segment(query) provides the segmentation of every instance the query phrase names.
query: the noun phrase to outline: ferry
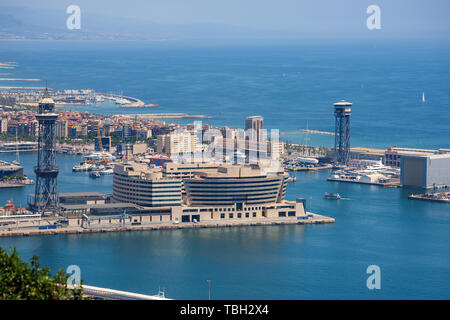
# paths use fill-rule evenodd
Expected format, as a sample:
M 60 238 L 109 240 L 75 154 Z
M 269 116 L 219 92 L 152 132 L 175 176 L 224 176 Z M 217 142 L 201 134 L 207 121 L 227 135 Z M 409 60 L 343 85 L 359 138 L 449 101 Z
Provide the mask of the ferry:
M 330 193 L 325 193 L 324 196 L 325 199 L 341 199 L 341 197 L 339 193 L 334 193 L 328 194 Z

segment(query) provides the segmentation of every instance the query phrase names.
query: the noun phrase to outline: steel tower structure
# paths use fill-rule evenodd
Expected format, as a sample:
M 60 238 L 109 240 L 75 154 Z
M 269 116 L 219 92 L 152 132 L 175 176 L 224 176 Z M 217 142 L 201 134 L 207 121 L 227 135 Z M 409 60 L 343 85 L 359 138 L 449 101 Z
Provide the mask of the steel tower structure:
M 334 104 L 335 128 L 335 144 L 334 148 L 336 160 L 337 163 L 343 165 L 348 165 L 350 146 L 350 121 L 351 109 L 352 103 L 343 100 Z
M 48 95 L 46 90 L 44 97 L 39 103 L 39 114 L 35 115 L 38 122 L 38 153 L 37 166 L 33 167 L 36 175 L 36 185 L 34 198 L 30 206 L 33 211 L 44 215 L 59 214 L 59 200 L 57 188 L 57 177 L 60 169 L 56 166 L 56 137 L 55 124 L 58 116 L 54 111 L 55 106 L 54 102 Z

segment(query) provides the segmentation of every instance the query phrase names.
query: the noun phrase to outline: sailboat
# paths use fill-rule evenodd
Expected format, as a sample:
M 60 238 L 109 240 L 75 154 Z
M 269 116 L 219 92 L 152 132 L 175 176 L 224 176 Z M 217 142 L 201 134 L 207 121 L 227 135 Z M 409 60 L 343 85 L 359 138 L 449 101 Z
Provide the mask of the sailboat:
M 425 96 L 423 91 L 422 96 L 422 103 L 425 103 Z

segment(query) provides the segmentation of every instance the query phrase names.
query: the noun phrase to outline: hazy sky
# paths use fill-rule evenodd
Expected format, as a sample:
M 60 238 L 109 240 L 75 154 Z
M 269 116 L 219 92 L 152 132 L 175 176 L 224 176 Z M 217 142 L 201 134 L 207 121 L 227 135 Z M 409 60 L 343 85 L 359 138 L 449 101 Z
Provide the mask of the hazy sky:
M 297 34 L 324 37 L 335 34 L 348 37 L 355 36 L 363 36 L 367 33 L 366 22 L 367 17 L 366 10 L 369 5 L 375 4 L 381 8 L 381 30 L 374 31 L 388 37 L 421 38 L 433 37 L 450 39 L 450 0 L 122 0 L 118 1 L 110 0 L 42 0 L 36 1 L 28 0 L 0 0 L 0 6 L 21 6 L 31 8 L 45 8 L 59 10 L 64 14 L 68 5 L 75 4 L 80 6 L 82 14 L 92 17 L 96 15 L 125 18 L 161 24 L 220 24 L 274 31 L 287 31 Z

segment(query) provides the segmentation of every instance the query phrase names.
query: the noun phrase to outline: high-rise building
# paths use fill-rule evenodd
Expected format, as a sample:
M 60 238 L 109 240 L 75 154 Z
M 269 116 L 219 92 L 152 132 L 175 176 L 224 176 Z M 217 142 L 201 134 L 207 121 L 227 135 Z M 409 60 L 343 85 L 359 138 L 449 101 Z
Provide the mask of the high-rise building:
M 67 137 L 69 132 L 68 127 L 68 122 L 64 120 L 60 120 L 56 121 L 56 136 L 60 138 L 65 138 Z
M 99 141 L 98 137 L 97 136 L 94 140 L 94 149 L 95 151 L 99 151 L 110 152 L 111 150 L 111 137 L 109 136 L 104 136 L 99 139 L 102 141 Z M 101 142 L 101 146 L 100 148 L 100 143 L 98 143 Z
M 163 154 L 175 155 L 182 154 L 188 154 L 195 153 L 195 147 L 196 143 L 195 140 L 195 136 L 191 132 L 187 131 L 175 131 L 165 135 L 159 135 L 157 138 L 157 152 Z
M 258 142 L 262 141 L 263 137 L 263 117 L 261 116 L 250 116 L 246 118 L 245 123 L 245 130 L 250 133 L 248 133 L 249 137 L 248 136 L 249 140 L 257 140 Z

